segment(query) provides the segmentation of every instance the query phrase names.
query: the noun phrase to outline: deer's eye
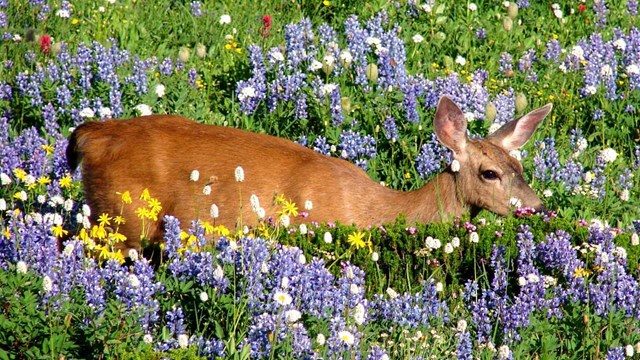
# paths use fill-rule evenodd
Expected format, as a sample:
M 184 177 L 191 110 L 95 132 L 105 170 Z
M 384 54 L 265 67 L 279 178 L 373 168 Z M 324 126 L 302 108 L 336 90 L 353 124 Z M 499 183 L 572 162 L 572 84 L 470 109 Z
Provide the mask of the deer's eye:
M 484 170 L 486 171 L 482 171 L 481 174 L 482 178 L 486 180 L 494 180 L 498 179 L 498 175 L 495 171 L 491 170 Z

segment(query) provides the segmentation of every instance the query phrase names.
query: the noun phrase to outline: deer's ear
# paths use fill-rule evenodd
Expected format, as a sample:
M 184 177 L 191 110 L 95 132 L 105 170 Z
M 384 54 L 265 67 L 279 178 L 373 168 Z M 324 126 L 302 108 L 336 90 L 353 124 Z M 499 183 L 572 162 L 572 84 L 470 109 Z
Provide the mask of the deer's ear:
M 486 138 L 500 145 L 507 150 L 512 150 L 522 147 L 528 141 L 544 118 L 548 115 L 552 108 L 552 104 L 550 103 L 529 113 L 516 120 L 511 121 L 503 126 Z
M 434 121 L 434 128 L 436 136 L 441 143 L 459 156 L 463 153 L 466 146 L 466 139 L 467 122 L 462 111 L 449 97 L 444 96 L 439 99 Z

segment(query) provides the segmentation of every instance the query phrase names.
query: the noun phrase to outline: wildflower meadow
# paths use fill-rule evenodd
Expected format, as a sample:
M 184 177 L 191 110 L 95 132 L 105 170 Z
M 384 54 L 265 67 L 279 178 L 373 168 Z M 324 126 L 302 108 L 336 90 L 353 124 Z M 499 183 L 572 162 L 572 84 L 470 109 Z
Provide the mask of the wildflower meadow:
M 501 1 L 412 0 L 218 1 L 160 0 L 0 0 L 0 359 L 615 359 L 640 358 L 640 172 L 640 20 L 637 0 Z M 138 218 L 125 218 L 120 214 L 96 214 L 85 204 L 80 172 L 69 169 L 65 153 L 70 132 L 83 122 L 155 114 L 179 114 L 202 123 L 240 128 L 287 138 L 320 153 L 353 162 L 386 187 L 406 191 L 416 189 L 452 163 L 451 153 L 433 135 L 434 110 L 441 96 L 447 95 L 464 111 L 470 137 L 484 137 L 512 119 L 551 102 L 554 108 L 525 147 L 510 153 L 523 164 L 525 178 L 550 211 L 538 214 L 525 207 L 504 218 L 485 211 L 443 223 L 410 223 L 401 214 L 395 222 L 358 229 L 350 224 L 304 222 L 314 204 L 292 202 L 285 193 L 266 200 L 243 193 L 238 205 L 252 208 L 261 220 L 258 226 L 230 228 L 217 224 L 216 194 L 195 169 L 183 175 L 208 202 L 206 219 L 185 224 L 165 211 L 152 192 L 120 189 L 123 209 L 139 198 L 145 204 L 134 212 Z M 154 252 L 117 250 L 124 237 L 118 230 L 123 223 L 163 220 L 164 240 Z M 267 214 L 258 202 L 276 204 L 277 213 Z M 245 175 L 241 167 L 235 171 L 240 192 Z

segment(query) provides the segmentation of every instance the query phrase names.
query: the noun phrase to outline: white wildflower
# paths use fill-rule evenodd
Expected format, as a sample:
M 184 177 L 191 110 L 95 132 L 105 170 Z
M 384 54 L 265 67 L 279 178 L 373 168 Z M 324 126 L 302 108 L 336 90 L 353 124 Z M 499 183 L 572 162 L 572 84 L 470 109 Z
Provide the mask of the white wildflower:
M 625 70 L 628 75 L 636 75 L 640 74 L 640 66 L 639 66 L 636 64 L 630 64 L 632 65 L 628 65 Z
M 503 345 L 498 348 L 498 358 L 501 360 L 505 360 L 511 358 L 511 352 L 510 348 L 506 345 Z
M 578 45 L 574 45 L 576 46 L 573 46 L 570 52 L 570 54 L 574 56 L 580 60 L 584 60 L 584 51 L 582 47 Z
M 304 209 L 307 211 L 311 211 L 313 208 L 313 204 L 311 200 L 306 200 L 304 203 Z
M 139 260 L 139 254 L 137 250 L 135 249 L 130 249 L 128 252 L 128 256 L 131 260 L 131 261 L 135 262 Z
M 325 334 L 319 333 L 318 334 L 316 337 L 316 341 L 319 346 L 321 346 L 325 344 L 326 340 Z
M 437 282 L 435 286 L 436 290 L 436 292 L 442 292 L 444 290 L 444 286 L 441 282 Z
M 217 265 L 215 270 L 214 271 L 214 279 L 217 279 L 215 280 L 220 281 L 224 279 L 224 272 L 223 268 L 219 265 Z
M 635 353 L 633 345 L 629 345 L 631 344 L 625 346 L 625 353 L 626 357 L 633 357 Z
M 552 190 L 548 189 L 545 189 L 543 192 L 543 196 L 548 198 L 552 196 L 553 196 L 553 194 Z
M 343 65 L 348 67 L 348 65 L 352 63 L 353 59 L 353 57 L 351 53 L 348 49 L 345 49 L 341 51 L 339 55 L 339 59 Z
M 245 99 L 253 98 L 257 96 L 257 92 L 255 88 L 252 86 L 247 86 L 243 88 L 242 89 L 238 95 L 238 100 L 243 101 L 247 100 Z
M 609 77 L 613 75 L 613 71 L 610 65 L 609 64 L 605 64 L 601 67 L 600 72 L 603 77 Z
M 153 342 L 153 336 L 149 334 L 145 334 L 143 337 L 143 341 L 148 344 L 154 343 Z
M 455 248 L 459 247 L 460 245 L 460 241 L 459 237 L 453 237 L 451 241 L 452 246 Z
M 309 66 L 309 70 L 313 72 L 315 72 L 321 69 L 322 67 L 322 63 L 314 59 Z
M 293 299 L 292 298 L 288 293 L 280 291 L 277 291 L 274 295 L 274 300 L 279 304 L 283 306 L 285 306 L 291 304 Z
M 465 66 L 466 64 L 466 59 L 463 57 L 459 55 L 455 57 L 455 63 L 460 65 L 461 66 Z
M 207 293 L 208 292 L 202 291 L 199 296 L 200 300 L 203 302 L 204 302 L 208 301 L 209 297 Z
M 302 265 L 306 264 L 306 259 L 305 255 L 301 253 L 300 255 L 299 253 L 298 260 L 297 258 L 298 263 Z
M 226 14 L 220 16 L 219 21 L 220 25 L 230 24 L 231 23 L 231 19 L 230 15 Z
M 351 346 L 353 345 L 355 341 L 355 337 L 354 336 L 351 332 L 345 330 L 338 332 L 338 338 L 343 341 L 346 345 Z
M 391 299 L 396 299 L 399 295 L 395 290 L 389 287 L 389 288 L 386 289 L 386 293 L 388 294 Z
M 164 96 L 166 91 L 166 87 L 162 84 L 157 84 L 155 87 L 155 91 L 156 95 L 160 98 Z
M 371 255 L 371 259 L 373 262 L 377 262 L 379 260 L 379 256 L 378 252 L 373 251 Z
M 636 246 L 640 245 L 640 238 L 638 234 L 639 233 L 633 233 L 631 236 L 631 244 L 632 246 Z
M 243 182 L 245 177 L 243 168 L 240 166 L 238 166 L 235 170 L 235 180 L 238 182 Z
M 187 335 L 185 334 L 180 334 L 177 339 L 178 340 L 178 344 L 180 348 L 187 348 L 189 344 L 189 339 Z
M 357 284 L 352 283 L 350 286 L 350 293 L 356 295 L 360 293 L 360 289 Z
M 366 316 L 366 312 L 363 304 L 359 302 L 359 304 L 355 306 L 353 314 L 354 321 L 355 321 L 357 325 L 361 325 L 364 323 Z
M 16 265 L 16 269 L 17 273 L 25 274 L 28 270 L 28 265 L 23 261 L 18 261 Z
M 626 49 L 626 42 L 623 38 L 619 38 L 613 42 L 613 44 L 615 48 L 621 51 L 625 51 Z
M 216 204 L 212 204 L 210 208 L 210 214 L 211 218 L 215 219 L 219 217 L 219 210 Z
M 45 293 L 50 293 L 53 289 L 53 282 L 51 278 L 47 275 L 45 275 L 43 279 L 42 287 Z
M 451 163 L 451 171 L 455 172 L 459 172 L 460 168 L 460 164 L 458 160 L 457 159 L 453 159 Z
M 415 34 L 412 38 L 412 41 L 417 44 L 418 43 L 422 43 L 424 41 L 424 37 L 423 36 L 419 34 Z
M 5 199 L 4 198 L 0 198 L 0 211 L 6 211 L 7 209 L 7 204 Z
M 600 155 L 602 158 L 606 163 L 610 163 L 615 161 L 618 155 L 616 151 L 614 149 L 610 148 L 606 148 L 606 149 L 601 150 Z
M 446 254 L 450 254 L 453 253 L 454 249 L 453 245 L 451 243 L 447 243 L 444 248 L 444 250 Z
M 469 240 L 472 243 L 478 243 L 479 241 L 479 236 L 477 232 L 474 231 L 470 233 Z
M 146 104 L 139 104 L 135 106 L 135 108 L 140 114 L 140 116 L 145 116 L 152 115 L 152 110 L 150 106 Z
M 112 110 L 108 107 L 101 107 L 98 112 L 101 119 L 108 119 L 112 117 L 113 115 Z
M 620 194 L 619 196 L 621 200 L 621 201 L 625 202 L 629 201 L 630 195 L 629 189 L 623 189 Z
M 462 333 L 462 332 L 466 331 L 468 325 L 466 321 L 467 320 L 462 319 L 458 321 L 457 326 L 457 331 Z
M 8 175 L 4 173 L 0 173 L 0 184 L 4 186 L 11 184 L 12 180 L 11 179 Z
M 84 107 L 79 113 L 79 116 L 83 118 L 91 118 L 95 117 L 95 113 L 94 110 L 88 107 Z
M 509 201 L 509 205 L 512 206 L 516 208 L 520 208 L 522 207 L 522 203 L 521 199 L 520 199 L 516 197 L 511 197 Z
M 332 234 L 328 231 L 324 233 L 323 239 L 326 244 L 328 244 L 332 243 Z
M 285 313 L 285 317 L 288 323 L 294 323 L 299 320 L 302 316 L 301 312 L 295 309 L 290 309 L 292 310 L 287 310 Z
M 130 274 L 128 278 L 129 282 L 129 283 L 132 287 L 136 288 L 140 286 L 140 281 L 136 275 L 134 274 Z
M 288 215 L 284 214 L 280 217 L 280 225 L 281 225 L 286 228 L 290 226 L 290 218 Z

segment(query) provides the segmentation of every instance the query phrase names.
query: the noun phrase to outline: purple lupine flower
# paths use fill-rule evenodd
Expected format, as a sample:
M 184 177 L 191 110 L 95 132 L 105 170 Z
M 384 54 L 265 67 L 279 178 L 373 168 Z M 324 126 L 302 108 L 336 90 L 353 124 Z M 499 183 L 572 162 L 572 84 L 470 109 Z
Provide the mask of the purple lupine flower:
M 558 61 L 561 51 L 561 46 L 558 40 L 556 39 L 552 39 L 547 42 L 546 46 L 546 50 L 544 54 L 544 58 L 547 60 Z
M 391 326 L 399 326 L 411 328 L 429 328 L 433 321 L 443 322 L 447 323 L 449 320 L 449 310 L 446 302 L 439 299 L 436 289 L 435 281 L 432 279 L 428 282 L 421 283 L 423 287 L 421 292 L 414 294 L 405 293 L 393 299 L 388 299 L 381 295 L 375 294 L 371 304 L 371 318 L 375 320 Z
M 387 354 L 386 350 L 381 347 L 377 345 L 373 345 L 370 349 L 368 354 L 366 358 L 366 360 L 378 360 L 389 359 L 389 355 Z
M 443 163 L 450 163 L 451 152 L 438 141 L 436 135 L 432 133 L 430 141 L 427 143 L 422 145 L 421 150 L 415 160 L 416 165 L 416 169 L 421 178 L 427 178 L 440 171 L 443 166 Z
M 638 1 L 636 0 L 628 0 L 626 5 L 628 14 L 631 16 L 637 16 L 638 14 Z
M 320 318 L 327 318 L 339 315 L 343 309 L 340 305 L 343 301 L 339 297 L 334 285 L 335 278 L 327 269 L 323 260 L 314 258 L 305 268 L 298 280 L 301 289 L 314 289 L 314 291 L 303 291 L 299 293 L 300 305 L 300 310 L 312 316 Z
M 357 160 L 365 161 L 362 167 L 365 171 L 366 169 L 367 160 L 373 159 L 376 155 L 376 141 L 371 135 L 363 135 L 352 130 L 343 130 L 339 136 L 339 141 L 338 148 L 341 152 L 341 157 L 350 161 Z
M 383 128 L 383 132 L 386 138 L 391 142 L 396 142 L 399 138 L 397 126 L 395 120 L 392 116 L 386 116 L 382 126 Z
M 485 40 L 487 35 L 486 30 L 487 29 L 482 28 L 478 28 L 475 33 L 476 38 L 480 40 Z
M 635 146 L 634 150 L 634 154 L 633 169 L 636 170 L 640 167 L 640 146 Z
M 548 181 L 552 180 L 556 181 L 561 179 L 561 166 L 558 153 L 555 147 L 555 138 L 548 138 L 536 142 L 535 147 L 538 151 L 534 157 L 535 170 L 534 171 L 534 177 L 543 181 Z
M 506 52 L 504 52 L 500 54 L 499 65 L 499 70 L 502 74 L 506 76 L 510 76 L 513 72 L 513 62 L 512 58 L 510 54 Z
M 327 139 L 323 136 L 319 136 L 314 139 L 313 146 L 313 150 L 327 156 L 331 156 L 330 151 L 331 146 L 327 143 Z
M 173 62 L 171 58 L 167 57 L 158 65 L 158 70 L 162 75 L 169 76 L 173 73 Z
M 537 75 L 532 69 L 534 63 L 538 61 L 537 55 L 534 49 L 530 49 L 526 51 L 518 61 L 518 69 L 522 72 L 526 74 L 526 81 L 537 82 Z
M 608 10 L 606 6 L 605 0 L 595 1 L 594 4 L 593 8 L 595 15 L 596 21 L 595 23 L 597 28 L 603 28 L 607 23 L 607 16 Z
M 200 17 L 203 15 L 202 8 L 202 3 L 199 1 L 193 1 L 190 3 L 191 13 L 192 15 L 196 17 Z
M 517 0 L 517 4 L 519 8 L 529 8 L 530 5 L 530 1 L 528 0 Z
M 578 190 L 580 181 L 582 181 L 583 176 L 584 172 L 582 164 L 578 161 L 574 160 L 567 160 L 562 166 L 559 172 L 558 178 L 565 186 L 565 190 L 570 191 L 574 191 Z
M 343 123 L 344 119 L 342 111 L 342 105 L 341 94 L 339 86 L 335 86 L 329 95 L 330 109 L 332 120 L 332 126 L 339 127 Z
M 456 345 L 457 359 L 462 360 L 473 360 L 472 350 L 472 346 L 471 337 L 469 331 L 463 331 L 456 334 L 455 336 L 458 340 Z
M 491 338 L 491 333 L 492 329 L 490 313 L 487 302 L 487 292 L 483 292 L 481 296 L 478 295 L 478 283 L 474 280 L 468 280 L 463 291 L 462 296 L 463 299 L 468 306 L 472 316 L 472 324 L 475 325 L 477 334 L 476 339 L 478 343 L 487 343 Z
M 358 17 L 352 14 L 344 23 L 347 46 L 353 58 L 353 67 L 356 72 L 355 84 L 360 85 L 366 85 L 368 82 L 366 75 L 366 68 L 368 64 L 367 55 L 370 51 L 370 47 L 366 41 L 368 37 L 367 32 L 363 29 L 358 21 Z

